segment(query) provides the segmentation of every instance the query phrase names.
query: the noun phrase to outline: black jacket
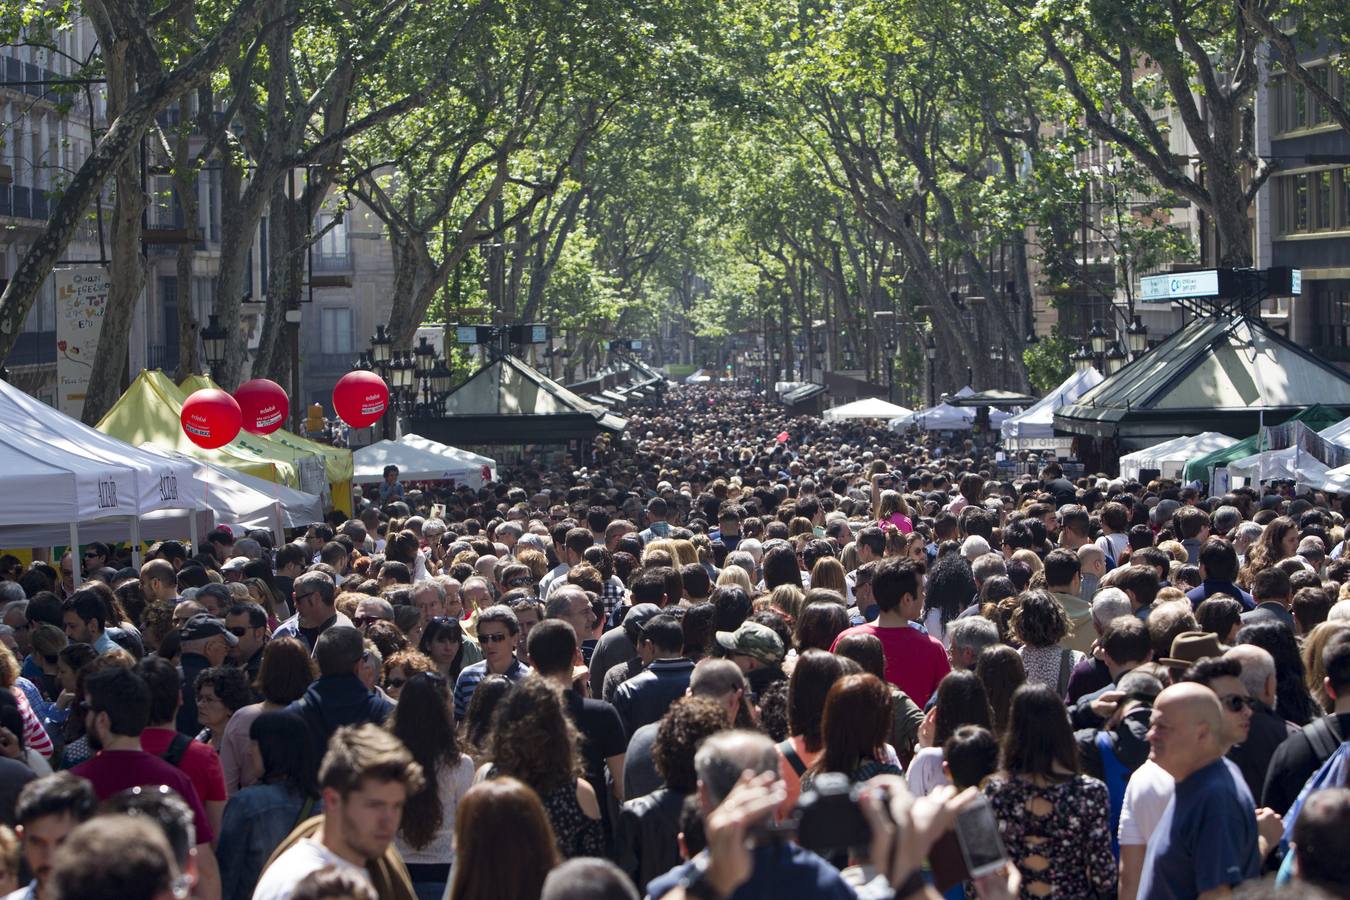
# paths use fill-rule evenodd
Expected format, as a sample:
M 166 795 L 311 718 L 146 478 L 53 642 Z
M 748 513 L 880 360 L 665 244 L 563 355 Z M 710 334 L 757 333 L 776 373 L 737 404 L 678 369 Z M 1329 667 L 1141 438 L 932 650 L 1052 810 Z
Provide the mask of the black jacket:
M 1315 773 L 1342 741 L 1350 738 L 1350 713 L 1326 716 L 1312 723 L 1286 739 L 1276 750 L 1270 761 L 1261 797 L 1261 805 L 1271 808 L 1282 815 L 1286 813 L 1309 778 Z M 1324 731 L 1324 739 L 1312 734 L 1313 728 Z M 1323 752 L 1319 744 L 1330 746 L 1329 752 Z M 1319 721 L 1327 724 L 1319 726 Z
M 1125 715 L 1115 728 L 1109 732 L 1112 748 L 1118 760 L 1129 772 L 1133 772 L 1148 758 L 1150 749 L 1147 739 L 1151 710 L 1145 706 L 1138 706 Z M 1104 781 L 1104 772 L 1100 751 L 1096 744 L 1097 729 L 1085 728 L 1076 732 L 1075 737 L 1084 774 Z
M 1270 762 L 1275 752 L 1291 735 L 1284 719 L 1264 704 L 1258 704 L 1251 717 L 1248 737 L 1242 744 L 1232 747 L 1227 754 L 1228 759 L 1238 766 L 1254 798 L 1261 796 Z
M 379 693 L 368 689 L 354 673 L 345 675 L 322 676 L 310 685 L 302 697 L 288 706 L 288 711 L 301 717 L 306 724 L 314 747 L 314 766 L 318 765 L 326 752 L 329 740 L 338 727 L 367 723 L 382 724 L 393 710 L 393 704 Z
M 182 702 L 177 717 L 176 724 L 177 730 L 190 738 L 195 738 L 203 728 L 198 720 L 195 683 L 199 674 L 210 667 L 210 662 L 205 656 L 195 653 L 183 653 L 180 662 L 180 670 L 182 677 Z
M 679 821 L 685 794 L 661 788 L 649 794 L 624 803 L 620 811 L 616 831 L 616 854 L 618 864 L 641 889 L 651 880 L 681 864 L 678 847 Z

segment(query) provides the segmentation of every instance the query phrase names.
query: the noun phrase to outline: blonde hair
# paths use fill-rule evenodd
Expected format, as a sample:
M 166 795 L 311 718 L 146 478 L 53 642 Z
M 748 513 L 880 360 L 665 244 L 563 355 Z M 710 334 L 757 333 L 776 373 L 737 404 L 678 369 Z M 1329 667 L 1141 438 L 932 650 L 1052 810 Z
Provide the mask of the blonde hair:
M 1175 540 L 1162 541 L 1158 546 L 1159 549 L 1171 556 L 1173 560 L 1178 561 L 1184 564 L 1188 559 L 1188 554 L 1183 545 L 1179 542 Z
M 673 554 L 679 565 L 699 564 L 699 559 L 698 552 L 691 540 L 680 539 L 671 541 L 675 551 Z
M 1305 682 L 1314 699 L 1322 710 L 1329 714 L 1333 711 L 1335 702 L 1326 691 L 1324 682 L 1326 675 L 1323 657 L 1325 647 L 1335 635 L 1350 628 L 1350 623 L 1339 621 L 1324 621 L 1313 627 L 1305 637 L 1301 650 L 1301 654 L 1305 667 Z
M 739 587 L 746 592 L 747 596 L 752 596 L 754 592 L 750 582 L 749 574 L 739 566 L 726 566 L 720 573 L 716 582 L 717 586 L 731 585 Z
M 644 547 L 641 561 L 644 567 L 649 566 L 649 559 L 654 552 L 662 552 L 668 555 L 671 565 L 680 558 L 675 541 L 667 539 L 657 539 Z
M 805 593 L 801 588 L 790 584 L 784 584 L 777 587 L 767 595 L 771 607 L 779 610 L 786 614 L 795 622 L 804 607 Z
M 1033 575 L 1043 570 L 1043 563 L 1041 559 L 1033 550 L 1023 548 L 1015 551 L 1011 557 L 1011 561 L 1018 561 L 1027 565 L 1030 569 Z
M 810 575 L 810 582 L 812 589 L 822 588 L 836 591 L 842 595 L 847 596 L 847 590 L 843 566 L 836 558 L 824 556 L 817 560 Z

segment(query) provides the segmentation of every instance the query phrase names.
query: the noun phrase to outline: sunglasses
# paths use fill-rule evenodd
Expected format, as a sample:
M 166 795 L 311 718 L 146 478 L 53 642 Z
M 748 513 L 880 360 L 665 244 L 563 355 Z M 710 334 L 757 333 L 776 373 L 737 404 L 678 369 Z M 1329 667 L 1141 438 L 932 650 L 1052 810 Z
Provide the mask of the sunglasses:
M 1241 712 L 1244 707 L 1248 709 L 1256 710 L 1257 700 L 1249 696 L 1231 695 L 1220 696 L 1220 701 L 1224 708 L 1231 712 L 1236 713 Z
M 241 638 L 247 635 L 249 628 L 244 626 L 231 626 L 226 629 L 233 635 Z
M 407 683 L 407 679 L 403 678 L 390 678 L 385 681 L 386 688 L 394 690 L 401 690 Z
M 378 621 L 384 621 L 382 617 L 365 615 L 362 615 L 354 617 L 353 622 L 357 627 L 362 627 Z
M 479 638 L 482 643 L 499 643 L 508 640 L 509 635 L 505 634 L 486 634 L 480 633 Z
M 82 554 L 84 559 L 96 558 L 102 555 L 101 553 L 89 551 Z
M 507 587 L 511 588 L 532 587 L 536 584 L 535 583 L 532 578 L 520 577 L 507 582 Z

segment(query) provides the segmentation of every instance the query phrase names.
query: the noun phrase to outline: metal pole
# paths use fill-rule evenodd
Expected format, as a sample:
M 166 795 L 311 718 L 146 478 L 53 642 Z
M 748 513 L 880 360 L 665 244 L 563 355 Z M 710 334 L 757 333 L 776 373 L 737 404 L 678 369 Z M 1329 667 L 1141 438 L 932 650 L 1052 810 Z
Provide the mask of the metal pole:
M 72 558 L 72 572 L 73 586 L 77 591 L 81 586 L 83 581 L 82 576 L 82 561 L 80 555 L 80 549 L 78 537 L 78 523 L 71 521 L 69 528 L 70 545 L 69 552 Z

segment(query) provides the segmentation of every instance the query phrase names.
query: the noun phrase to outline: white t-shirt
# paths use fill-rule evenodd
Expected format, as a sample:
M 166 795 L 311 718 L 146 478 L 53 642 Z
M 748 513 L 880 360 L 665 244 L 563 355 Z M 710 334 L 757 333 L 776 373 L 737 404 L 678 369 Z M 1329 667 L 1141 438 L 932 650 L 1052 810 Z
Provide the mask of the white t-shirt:
M 919 750 L 912 760 L 906 771 L 905 776 L 911 791 L 917 797 L 926 796 L 938 787 L 950 783 L 943 769 L 943 751 L 941 747 L 928 747 Z
M 1116 532 L 1109 534 L 1104 534 L 1096 540 L 1095 545 L 1119 565 L 1120 557 L 1128 545 L 1128 535 Z
M 351 863 L 336 855 L 314 839 L 304 838 L 297 842 L 267 867 L 254 891 L 252 900 L 288 900 L 301 883 L 318 871 L 331 867 L 345 871 L 369 883 L 369 875 L 365 868 Z
M 1174 778 L 1150 759 L 1145 761 L 1130 777 L 1123 800 L 1118 832 L 1119 843 L 1123 846 L 1147 845 L 1173 798 L 1175 791 Z M 1239 768 L 1224 756 L 1223 761 L 1241 794 L 1251 795 Z

